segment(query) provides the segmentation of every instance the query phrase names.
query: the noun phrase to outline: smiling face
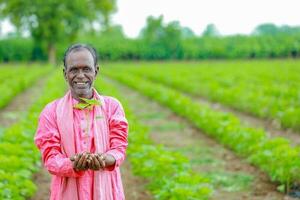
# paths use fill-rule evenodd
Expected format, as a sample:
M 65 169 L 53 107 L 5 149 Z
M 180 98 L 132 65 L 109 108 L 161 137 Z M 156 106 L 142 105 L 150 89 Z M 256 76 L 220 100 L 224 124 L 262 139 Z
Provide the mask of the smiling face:
M 79 97 L 87 98 L 91 98 L 93 95 L 93 89 L 92 91 L 94 81 L 98 73 L 99 67 L 94 65 L 94 60 L 92 55 L 87 49 L 83 48 L 82 49 L 78 49 L 70 52 L 67 56 L 66 61 L 66 66 L 64 69 L 64 75 L 69 85 L 70 90 L 71 90 L 72 97 L 80 101 Z

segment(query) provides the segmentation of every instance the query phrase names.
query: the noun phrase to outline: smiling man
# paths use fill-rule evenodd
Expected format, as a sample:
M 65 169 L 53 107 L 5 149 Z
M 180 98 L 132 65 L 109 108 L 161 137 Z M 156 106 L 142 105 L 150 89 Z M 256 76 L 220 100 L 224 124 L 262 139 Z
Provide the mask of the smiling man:
M 42 155 L 42 159 L 45 167 L 52 175 L 52 179 L 50 195 L 50 200 L 120 200 L 125 199 L 122 184 L 119 167 L 122 162 L 125 158 L 125 153 L 128 143 L 127 139 L 128 131 L 128 124 L 122 106 L 119 101 L 112 97 L 99 95 L 97 91 L 92 87 L 99 70 L 96 51 L 90 46 L 82 44 L 76 44 L 69 47 L 65 53 L 64 58 L 64 67 L 63 71 L 65 79 L 69 86 L 69 90 L 63 97 L 48 104 L 41 113 L 36 134 L 34 140 Z

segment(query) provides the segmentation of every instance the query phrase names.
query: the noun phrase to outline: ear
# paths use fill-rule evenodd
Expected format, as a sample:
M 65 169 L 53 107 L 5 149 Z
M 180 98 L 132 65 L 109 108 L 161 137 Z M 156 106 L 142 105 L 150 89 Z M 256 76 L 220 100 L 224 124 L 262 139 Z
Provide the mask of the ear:
M 63 69 L 63 74 L 66 81 L 67 79 L 67 77 L 65 67 Z
M 100 69 L 98 64 L 97 66 L 96 64 L 95 69 L 95 74 L 97 77 L 97 73 L 98 74 Z

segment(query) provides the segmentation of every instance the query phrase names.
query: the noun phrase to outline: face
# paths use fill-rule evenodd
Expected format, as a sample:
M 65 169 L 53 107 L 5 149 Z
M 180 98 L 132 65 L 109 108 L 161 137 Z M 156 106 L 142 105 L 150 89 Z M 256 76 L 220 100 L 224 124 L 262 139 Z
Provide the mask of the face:
M 94 60 L 92 54 L 86 49 L 79 49 L 81 50 L 73 51 L 68 54 L 68 55 L 66 59 L 66 67 L 64 70 L 64 75 L 69 85 L 73 98 L 79 100 L 79 97 L 87 98 L 91 98 L 93 95 L 93 89 L 92 91 L 94 81 L 98 73 L 99 67 L 94 65 Z

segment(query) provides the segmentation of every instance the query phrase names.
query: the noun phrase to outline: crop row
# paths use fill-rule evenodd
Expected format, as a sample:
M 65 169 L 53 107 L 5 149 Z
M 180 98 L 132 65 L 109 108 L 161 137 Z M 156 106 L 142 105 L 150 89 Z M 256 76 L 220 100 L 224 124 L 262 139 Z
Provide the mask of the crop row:
M 131 105 L 126 101 L 126 97 L 120 95 L 117 89 L 111 85 L 103 81 L 102 82 L 98 82 L 96 86 L 101 89 L 100 91 L 120 99 L 123 105 L 126 109 L 126 116 L 129 122 L 130 129 L 129 138 L 129 145 L 127 151 L 128 157 L 132 165 L 133 172 L 137 175 L 146 178 L 149 182 L 150 191 L 154 194 L 155 199 L 165 200 L 174 199 L 199 199 L 201 200 L 208 199 L 212 191 L 212 187 L 210 184 L 208 179 L 201 175 L 192 172 L 191 165 L 186 157 L 179 153 L 167 149 L 159 144 L 159 146 L 154 144 L 149 137 L 147 126 L 141 123 L 134 115 L 130 109 Z
M 203 96 L 209 99 L 254 115 L 263 118 L 274 120 L 280 125 L 285 128 L 291 128 L 300 132 L 300 91 L 299 93 L 300 80 L 299 76 L 300 70 L 298 61 L 272 61 L 247 62 L 246 61 L 233 63 L 227 62 L 221 62 L 165 64 L 148 64 L 141 67 L 131 67 L 124 69 L 136 74 L 167 85 L 193 95 L 199 96 Z
M 29 87 L 37 80 L 46 74 L 51 70 L 49 67 L 4 67 L 0 68 L 0 82 L 1 80 L 0 89 L 1 98 L 0 101 L 0 108 L 2 108 L 8 104 L 15 96 Z
M 242 125 L 239 119 L 231 113 L 225 113 L 216 111 L 206 105 L 196 102 L 189 97 L 177 91 L 166 86 L 143 79 L 137 76 L 124 71 L 118 71 L 118 73 L 114 70 L 107 70 L 103 73 L 137 90 L 141 93 L 151 98 L 168 107 L 177 114 L 187 119 L 193 124 L 207 134 L 213 137 L 218 141 L 234 151 L 239 155 L 246 158 L 251 163 L 257 166 L 268 174 L 272 181 L 280 182 L 281 186 L 287 191 L 289 190 L 291 184 L 300 180 L 300 160 L 299 155 L 300 151 L 299 147 L 291 147 L 288 140 L 281 138 L 269 138 L 267 133 L 263 130 L 249 127 Z
M 45 105 L 56 97 L 61 96 L 63 92 L 63 87 L 59 87 L 63 81 L 61 74 L 56 73 L 50 76 L 45 85 L 41 90 L 41 94 L 36 100 L 26 114 L 24 118 L 12 126 L 4 130 L 0 137 L 0 199 L 12 200 L 23 200 L 33 195 L 36 191 L 36 187 L 32 181 L 32 175 L 40 169 L 40 155 L 33 142 L 33 138 L 36 128 L 39 114 L 41 110 Z

